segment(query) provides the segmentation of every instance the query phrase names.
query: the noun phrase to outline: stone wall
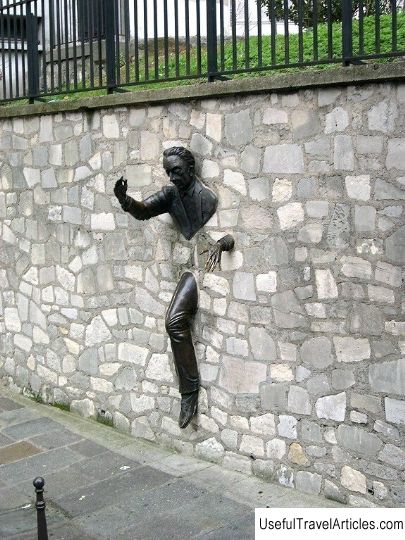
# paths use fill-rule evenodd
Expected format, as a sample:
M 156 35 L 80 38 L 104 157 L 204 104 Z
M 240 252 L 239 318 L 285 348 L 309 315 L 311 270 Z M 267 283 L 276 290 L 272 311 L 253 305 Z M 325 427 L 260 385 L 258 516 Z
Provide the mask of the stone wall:
M 355 504 L 401 505 L 405 503 L 405 358 L 405 307 L 402 296 L 402 276 L 405 259 L 405 84 L 378 84 L 362 86 L 232 97 L 162 105 L 113 109 L 0 120 L 1 191 L 0 196 L 1 239 L 0 371 L 7 382 L 50 401 L 67 403 L 82 415 L 109 417 L 119 429 L 244 472 L 257 474 L 303 491 Z M 202 381 L 198 421 L 182 432 L 178 427 L 179 395 L 163 318 L 181 271 L 193 265 L 190 244 L 180 237 L 166 216 L 143 223 L 134 221 L 119 208 L 112 193 L 114 181 L 123 173 L 128 177 L 131 195 L 146 196 L 167 182 L 161 164 L 162 149 L 179 144 L 190 147 L 197 156 L 201 178 L 219 194 L 219 212 L 206 228 L 213 240 L 230 231 L 236 239 L 235 253 L 224 256 L 222 270 L 204 277 L 194 331 Z

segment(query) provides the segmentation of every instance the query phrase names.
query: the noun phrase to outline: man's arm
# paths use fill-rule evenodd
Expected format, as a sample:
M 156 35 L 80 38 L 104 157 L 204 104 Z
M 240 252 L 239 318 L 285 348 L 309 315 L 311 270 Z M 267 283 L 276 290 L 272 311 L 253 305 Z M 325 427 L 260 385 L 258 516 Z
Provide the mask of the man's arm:
M 146 220 L 158 215 L 168 212 L 169 201 L 164 191 L 163 190 L 149 197 L 143 201 L 138 201 L 127 195 L 127 180 L 124 180 L 122 176 L 116 183 L 114 189 L 114 193 L 120 203 L 123 210 L 131 214 L 136 220 Z

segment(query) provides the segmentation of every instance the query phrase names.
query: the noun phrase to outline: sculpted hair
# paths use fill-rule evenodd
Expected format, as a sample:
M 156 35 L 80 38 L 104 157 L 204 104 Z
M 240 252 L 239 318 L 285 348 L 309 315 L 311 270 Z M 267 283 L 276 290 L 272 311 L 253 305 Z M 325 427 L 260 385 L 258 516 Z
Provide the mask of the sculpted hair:
M 195 168 L 195 160 L 193 155 L 190 151 L 183 147 L 172 147 L 168 149 L 167 149 L 163 152 L 163 156 L 165 157 L 176 156 L 180 157 L 191 167 Z

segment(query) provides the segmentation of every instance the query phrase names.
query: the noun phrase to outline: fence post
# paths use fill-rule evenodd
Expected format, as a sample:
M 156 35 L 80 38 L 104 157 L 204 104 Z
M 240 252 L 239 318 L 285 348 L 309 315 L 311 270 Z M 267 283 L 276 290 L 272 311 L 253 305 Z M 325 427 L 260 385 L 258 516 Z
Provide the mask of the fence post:
M 217 21 L 216 4 L 216 0 L 207 0 L 207 56 L 208 78 L 208 82 L 213 82 L 217 76 L 218 69 L 217 52 Z
M 27 52 L 28 84 L 28 96 L 30 104 L 34 103 L 35 98 L 39 97 L 39 58 L 38 35 L 38 24 L 37 17 L 31 12 L 31 2 L 27 2 L 26 25 Z
M 35 488 L 36 498 L 36 504 L 35 504 L 37 512 L 37 524 L 38 540 L 48 540 L 47 523 L 46 524 L 45 506 L 46 506 L 43 498 L 44 486 L 45 482 L 43 478 L 39 477 L 34 479 L 33 484 Z
M 117 85 L 116 78 L 116 61 L 115 32 L 116 24 L 115 19 L 116 15 L 115 4 L 115 0 L 104 0 L 104 9 L 105 31 L 106 63 L 107 85 L 107 90 L 108 94 L 112 94 Z
M 353 55 L 353 44 L 352 21 L 352 0 L 342 0 L 342 51 L 343 65 L 347 66 L 351 63 L 351 59 Z

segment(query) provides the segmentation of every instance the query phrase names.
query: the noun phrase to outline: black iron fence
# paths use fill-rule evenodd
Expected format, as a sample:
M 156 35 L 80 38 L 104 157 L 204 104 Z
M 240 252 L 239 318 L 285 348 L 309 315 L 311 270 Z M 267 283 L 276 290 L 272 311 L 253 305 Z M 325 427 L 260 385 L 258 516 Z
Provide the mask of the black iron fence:
M 0 0 L 0 102 L 25 98 L 32 102 L 43 97 L 93 90 L 115 91 L 128 89 L 132 86 L 168 81 L 206 78 L 210 81 L 238 74 L 334 64 L 346 65 L 374 59 L 392 59 L 405 56 L 405 0 Z

